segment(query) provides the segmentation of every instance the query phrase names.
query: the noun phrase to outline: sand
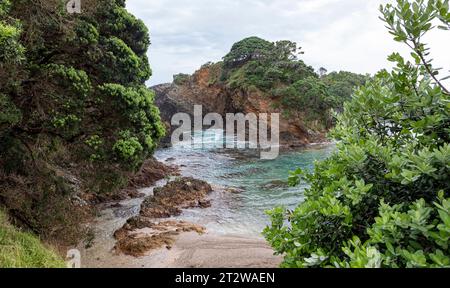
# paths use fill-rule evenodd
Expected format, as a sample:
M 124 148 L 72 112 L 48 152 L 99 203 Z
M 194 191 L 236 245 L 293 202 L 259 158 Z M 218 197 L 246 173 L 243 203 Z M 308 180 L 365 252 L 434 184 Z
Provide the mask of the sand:
M 170 250 L 165 248 L 152 251 L 145 256 L 137 258 L 120 254 L 116 254 L 111 251 L 107 251 L 109 247 L 103 247 L 103 252 L 94 257 L 88 253 L 82 256 L 82 267 L 113 268 L 225 268 L 277 268 L 281 262 L 281 257 L 273 255 L 273 251 L 262 238 L 256 238 L 226 235 L 216 235 L 207 233 L 202 235 L 192 232 L 180 234 Z

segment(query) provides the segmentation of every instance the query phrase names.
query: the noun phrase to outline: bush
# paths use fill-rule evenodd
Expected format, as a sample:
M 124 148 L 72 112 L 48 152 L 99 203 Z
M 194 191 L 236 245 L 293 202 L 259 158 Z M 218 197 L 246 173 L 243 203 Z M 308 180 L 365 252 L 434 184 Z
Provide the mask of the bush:
M 18 40 L 20 36 L 21 30 L 17 27 L 18 25 L 14 26 L 5 24 L 0 20 L 0 62 L 18 62 L 22 60 L 23 56 L 24 50 L 23 46 L 19 44 Z
M 344 113 L 338 117 L 338 125 L 332 134 L 340 142 L 335 153 L 328 159 L 316 165 L 313 173 L 304 173 L 301 169 L 291 173 L 290 184 L 296 185 L 303 181 L 310 183 L 310 188 L 305 191 L 306 200 L 293 211 L 278 208 L 269 212 L 273 223 L 263 231 L 267 239 L 279 254 L 285 254 L 284 267 L 450 267 L 450 180 L 450 136 L 449 91 L 436 77 L 437 72 L 426 58 L 426 46 L 419 41 L 431 28 L 431 22 L 438 18 L 448 27 L 448 19 L 439 16 L 448 14 L 448 3 L 440 1 L 415 1 L 397 0 L 397 8 L 390 5 L 382 7 L 384 19 L 397 41 L 406 42 L 413 48 L 413 64 L 395 53 L 388 58 L 397 64 L 392 72 L 381 71 L 363 87 L 356 91 L 351 101 L 345 105 Z

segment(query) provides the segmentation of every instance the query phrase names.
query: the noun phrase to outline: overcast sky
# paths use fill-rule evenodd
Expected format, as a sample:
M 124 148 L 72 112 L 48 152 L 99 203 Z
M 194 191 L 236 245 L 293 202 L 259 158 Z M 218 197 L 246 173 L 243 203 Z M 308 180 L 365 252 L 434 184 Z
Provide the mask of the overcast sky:
M 192 73 L 208 61 L 219 61 L 230 49 L 233 43 L 250 36 L 256 36 L 272 41 L 287 40 L 296 41 L 306 54 L 301 56 L 304 61 L 315 68 L 326 67 L 329 71 L 344 70 L 361 73 L 374 73 L 381 69 L 389 66 L 386 56 L 395 51 L 404 52 L 405 57 L 410 53 L 400 44 L 393 41 L 379 17 L 378 7 L 382 3 L 393 2 L 388 0 L 188 0 L 127 0 L 127 9 L 145 22 L 149 28 L 152 44 L 148 54 L 153 71 L 153 75 L 148 85 L 171 82 L 174 73 Z M 450 69 L 450 32 L 437 31 L 425 38 L 432 46 L 432 56 L 440 66 Z

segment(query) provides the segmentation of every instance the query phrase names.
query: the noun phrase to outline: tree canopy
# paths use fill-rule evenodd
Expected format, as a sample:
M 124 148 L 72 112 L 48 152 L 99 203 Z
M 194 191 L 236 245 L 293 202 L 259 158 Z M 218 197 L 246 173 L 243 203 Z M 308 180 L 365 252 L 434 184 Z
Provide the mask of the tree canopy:
M 233 45 L 229 53 L 223 58 L 225 66 L 230 68 L 243 65 L 244 64 L 251 60 L 262 59 L 267 57 L 273 49 L 274 45 L 270 42 L 265 40 L 258 37 L 252 37 L 246 38 L 234 44 Z
M 238 42 L 233 45 L 230 52 L 224 57 L 221 80 L 231 89 L 246 89 L 257 88 L 279 102 L 282 109 L 286 114 L 295 113 L 303 113 L 307 122 L 319 123 L 323 130 L 332 126 L 331 115 L 332 108 L 341 113 L 344 102 L 349 100 L 352 93 L 355 88 L 364 84 L 368 77 L 350 72 L 333 72 L 328 75 L 319 76 L 312 67 L 304 63 L 299 57 L 303 53 L 297 43 L 287 40 L 272 42 L 256 37 L 249 37 Z
M 100 193 L 118 188 L 126 182 L 127 175 L 137 170 L 146 158 L 151 155 L 164 132 L 157 107 L 153 103 L 154 94 L 145 87 L 145 81 L 152 75 L 146 54 L 150 42 L 147 27 L 125 9 L 124 0 L 86 0 L 82 14 L 68 14 L 60 0 L 38 1 L 17 0 L 0 2 L 0 138 L 0 175 L 1 180 L 0 203 L 4 204 L 34 230 L 44 234 L 65 234 L 57 230 L 69 226 L 62 215 L 75 191 L 70 179 L 73 175 L 82 180 L 78 188 Z M 56 213 L 42 213 L 50 207 Z M 28 180 L 17 182 L 17 178 Z

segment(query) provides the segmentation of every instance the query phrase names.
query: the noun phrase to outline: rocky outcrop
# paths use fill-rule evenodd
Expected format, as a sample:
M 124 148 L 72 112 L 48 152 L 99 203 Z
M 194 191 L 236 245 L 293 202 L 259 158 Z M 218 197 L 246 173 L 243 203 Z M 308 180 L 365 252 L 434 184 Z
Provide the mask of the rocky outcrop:
M 162 221 L 158 222 L 157 219 L 167 218 L 181 214 L 182 209 L 198 207 L 203 208 L 210 207 L 211 203 L 206 198 L 209 193 L 212 192 L 212 187 L 206 182 L 187 177 L 177 179 L 160 188 L 155 188 L 153 195 L 146 198 L 142 204 L 140 212 L 138 216 L 130 218 L 121 228 L 114 232 L 114 236 L 117 241 L 115 246 L 115 250 L 124 254 L 139 257 L 151 250 L 163 247 L 170 249 L 174 241 L 176 236 L 183 232 L 196 232 L 200 234 L 204 233 L 205 228 L 198 225 L 182 221 Z
M 217 113 L 224 115 L 227 113 L 256 113 L 257 115 L 261 113 L 280 113 L 280 140 L 282 145 L 287 146 L 300 146 L 315 142 L 322 142 L 325 138 L 325 131 L 308 128 L 305 124 L 303 113 L 299 112 L 294 115 L 291 113 L 288 117 L 279 107 L 279 103 L 257 88 L 240 89 L 228 87 L 219 81 L 220 75 L 218 69 L 213 69 L 209 66 L 205 66 L 189 77 L 188 81 L 178 85 L 174 83 L 170 84 L 163 84 L 152 87 L 156 94 L 156 104 L 160 109 L 162 118 L 168 127 L 170 133 L 175 127 L 170 127 L 170 121 L 173 115 L 179 112 L 183 112 L 192 115 L 194 110 L 194 105 L 202 105 L 204 115 L 208 113 Z M 170 139 L 165 139 L 164 143 L 168 143 Z
M 137 257 L 143 256 L 148 251 L 164 247 L 170 249 L 175 241 L 175 237 L 181 233 L 186 232 L 196 232 L 201 235 L 205 232 L 205 228 L 197 225 L 182 221 L 166 221 L 155 223 L 141 216 L 137 216 L 128 220 L 126 224 L 120 229 L 115 232 L 114 236 L 117 240 L 115 247 L 116 251 L 132 256 Z
M 190 178 L 181 178 L 171 182 L 170 182 L 165 186 L 161 188 L 156 188 L 154 191 L 154 195 L 146 198 L 141 206 L 141 210 L 140 214 L 143 216 L 153 218 L 166 218 L 172 216 L 177 216 L 181 214 L 182 209 L 199 207 L 204 208 L 211 206 L 209 200 L 206 200 L 206 196 L 212 191 L 212 187 L 207 183 L 203 181 Z
M 139 171 L 129 179 L 128 188 L 133 189 L 131 188 L 138 189 L 153 186 L 156 182 L 169 176 L 175 176 L 179 175 L 179 168 L 175 166 L 165 164 L 158 161 L 154 157 L 147 159 Z

